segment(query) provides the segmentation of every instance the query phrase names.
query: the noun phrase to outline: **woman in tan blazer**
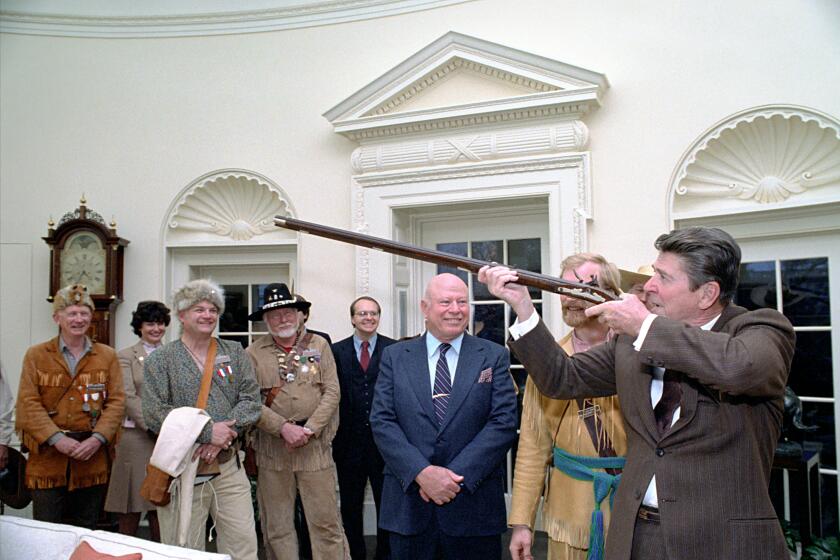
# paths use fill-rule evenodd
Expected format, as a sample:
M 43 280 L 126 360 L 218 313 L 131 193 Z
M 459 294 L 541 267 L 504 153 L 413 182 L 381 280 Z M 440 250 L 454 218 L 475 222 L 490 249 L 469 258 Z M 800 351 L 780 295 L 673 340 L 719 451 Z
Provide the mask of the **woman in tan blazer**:
M 117 446 L 104 510 L 119 513 L 119 531 L 124 534 L 135 535 L 143 512 L 147 513 L 153 541 L 159 541 L 159 528 L 155 506 L 141 497 L 139 491 L 145 476 L 145 469 L 154 447 L 154 440 L 147 431 L 142 412 L 141 396 L 144 378 L 144 360 L 160 346 L 166 329 L 170 322 L 170 311 L 164 304 L 156 301 L 142 301 L 132 315 L 131 326 L 140 340 L 135 344 L 118 352 L 119 361 L 122 368 L 126 397 L 126 412 L 121 439 Z

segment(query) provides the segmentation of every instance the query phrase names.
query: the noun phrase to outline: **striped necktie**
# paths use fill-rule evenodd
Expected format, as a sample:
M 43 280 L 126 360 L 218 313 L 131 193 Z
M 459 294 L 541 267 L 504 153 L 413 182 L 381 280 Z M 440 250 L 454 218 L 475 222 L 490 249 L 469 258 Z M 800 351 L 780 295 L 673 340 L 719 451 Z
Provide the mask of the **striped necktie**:
M 438 424 L 442 424 L 448 405 L 451 389 L 451 379 L 448 365 L 445 355 L 452 345 L 446 343 L 442 343 L 439 347 L 440 356 L 437 363 L 436 370 L 433 394 L 433 402 Z

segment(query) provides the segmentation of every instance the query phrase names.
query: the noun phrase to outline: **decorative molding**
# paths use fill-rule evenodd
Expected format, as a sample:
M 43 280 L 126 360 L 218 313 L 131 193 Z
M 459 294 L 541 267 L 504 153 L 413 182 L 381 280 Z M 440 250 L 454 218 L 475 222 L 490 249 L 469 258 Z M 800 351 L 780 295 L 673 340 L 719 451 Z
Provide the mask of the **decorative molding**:
M 409 167 L 424 167 L 455 164 L 467 161 L 475 162 L 537 154 L 573 151 L 582 151 L 586 147 L 589 137 L 588 127 L 581 121 L 572 120 L 551 125 L 534 126 L 475 133 L 470 135 L 446 136 L 406 142 L 371 144 L 362 145 L 352 153 L 351 162 L 354 172 L 361 173 Z
M 223 171 L 206 176 L 195 182 L 180 196 L 167 220 L 167 227 L 172 230 L 194 231 L 229 238 L 234 241 L 248 241 L 255 237 L 276 230 L 273 221 L 275 215 L 292 216 L 291 205 L 282 191 L 250 173 L 242 171 Z
M 507 82 L 513 85 L 526 88 L 532 92 L 546 92 L 557 91 L 563 88 L 545 83 L 535 79 L 529 78 L 473 61 L 464 59 L 456 56 L 411 84 L 383 104 L 368 113 L 364 116 L 381 115 L 390 113 L 425 90 L 434 85 L 444 78 L 459 70 L 466 71 L 492 77 L 500 81 Z
M 412 183 L 427 182 L 463 178 L 548 170 L 553 169 L 578 168 L 588 162 L 588 156 L 585 152 L 580 154 L 564 154 L 560 156 L 550 156 L 512 161 L 492 161 L 475 164 L 463 164 L 459 166 L 403 170 L 396 172 L 372 173 L 354 176 L 354 180 L 363 188 Z M 586 183 L 579 181 L 578 189 L 586 189 Z M 589 198 L 589 194 L 584 194 L 585 198 Z
M 421 133 L 436 133 L 444 130 L 506 125 L 541 119 L 574 119 L 599 106 L 601 95 L 609 86 L 606 77 L 602 74 L 458 33 L 450 31 L 323 114 L 333 125 L 335 131 L 355 141 L 364 142 Z M 478 101 L 458 101 L 456 91 L 450 104 L 437 107 L 400 111 L 407 101 L 423 95 L 424 91 L 453 71 L 479 72 L 506 85 L 515 85 L 524 91 L 520 94 Z
M 370 249 L 366 247 L 356 247 L 356 287 L 357 293 L 361 295 L 370 293 Z M 366 221 L 365 214 L 364 191 L 359 184 L 353 180 L 351 188 L 353 202 L 352 215 L 353 213 L 352 226 L 354 230 L 359 233 L 369 233 L 369 225 Z
M 221 9 L 208 12 L 208 3 L 199 1 L 191 2 L 150 3 L 136 2 L 127 0 L 106 2 L 108 13 L 93 13 L 84 3 L 55 0 L 34 5 L 30 0 L 5 0 L 0 15 L 0 32 L 34 35 L 123 38 L 168 37 L 251 33 L 318 26 L 391 16 L 463 3 L 468 0 L 334 0 L 328 1 L 290 0 L 274 2 L 282 7 L 265 9 L 266 2 L 243 0 L 228 4 L 238 9 Z
M 822 196 L 840 197 L 840 122 L 827 115 L 804 107 L 788 106 L 763 106 L 738 113 L 715 125 L 694 142 L 681 159 L 671 179 L 671 210 L 679 215 L 686 215 L 705 199 L 711 203 L 731 199 L 725 213 L 739 212 L 790 205 L 795 197 L 800 197 L 818 188 L 823 189 Z

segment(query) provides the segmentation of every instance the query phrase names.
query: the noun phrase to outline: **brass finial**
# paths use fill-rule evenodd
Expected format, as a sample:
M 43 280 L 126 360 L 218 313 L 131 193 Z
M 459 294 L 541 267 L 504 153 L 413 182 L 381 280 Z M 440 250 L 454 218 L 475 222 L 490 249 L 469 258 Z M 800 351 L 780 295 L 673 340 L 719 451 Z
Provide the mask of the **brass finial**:
M 117 224 L 114 215 L 112 215 L 112 219 L 109 225 L 110 225 L 111 229 L 116 229 Z
M 55 225 L 55 223 L 51 214 L 48 222 L 48 226 L 49 228 L 53 228 Z
M 85 205 L 87 201 L 83 192 L 82 195 L 80 199 L 80 204 Z

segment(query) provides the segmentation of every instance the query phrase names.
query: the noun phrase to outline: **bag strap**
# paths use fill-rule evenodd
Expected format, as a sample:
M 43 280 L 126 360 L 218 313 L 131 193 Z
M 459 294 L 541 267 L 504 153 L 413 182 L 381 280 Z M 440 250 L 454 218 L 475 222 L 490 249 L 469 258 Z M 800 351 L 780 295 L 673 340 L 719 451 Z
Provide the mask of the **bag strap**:
M 201 409 L 205 409 L 206 407 L 212 382 L 213 368 L 215 364 L 215 360 L 217 349 L 217 343 L 215 337 L 211 339 L 204 365 L 203 375 L 198 396 L 195 407 Z
M 584 415 L 584 421 L 591 440 L 600 457 L 605 458 L 612 457 L 616 457 L 616 453 L 613 447 L 612 442 L 605 428 L 602 431 L 602 440 L 599 436 L 595 422 L 594 415 Z M 605 471 L 614 476 L 621 473 L 621 469 L 610 468 L 606 468 Z M 576 399 L 579 409 L 582 411 L 586 409 L 585 403 L 585 399 Z

